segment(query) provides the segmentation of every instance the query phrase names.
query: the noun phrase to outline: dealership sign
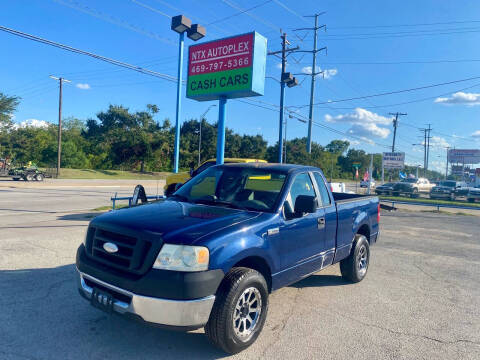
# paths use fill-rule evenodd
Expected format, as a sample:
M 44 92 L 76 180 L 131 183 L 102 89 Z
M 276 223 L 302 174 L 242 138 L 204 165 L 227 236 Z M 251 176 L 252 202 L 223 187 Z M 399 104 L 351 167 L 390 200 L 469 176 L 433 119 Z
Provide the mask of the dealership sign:
M 475 164 L 480 163 L 480 150 L 453 149 L 448 150 L 448 160 L 450 163 L 454 163 Z
M 267 39 L 255 32 L 189 46 L 188 65 L 187 97 L 200 101 L 216 100 L 222 98 L 237 98 L 263 95 L 264 91 L 267 45 Z
M 404 152 L 384 152 L 383 155 L 383 164 L 384 168 L 396 169 L 400 169 L 404 168 L 405 154 Z

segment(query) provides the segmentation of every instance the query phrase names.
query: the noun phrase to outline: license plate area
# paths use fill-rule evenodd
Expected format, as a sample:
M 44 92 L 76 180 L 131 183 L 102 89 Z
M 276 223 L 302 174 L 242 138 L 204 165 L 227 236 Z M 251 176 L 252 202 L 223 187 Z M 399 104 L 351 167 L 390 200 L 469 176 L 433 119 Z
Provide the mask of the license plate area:
M 108 293 L 97 288 L 93 288 L 91 300 L 90 299 L 92 306 L 93 306 L 99 309 L 108 313 L 112 313 L 113 311 L 113 305 L 114 299 L 112 295 Z

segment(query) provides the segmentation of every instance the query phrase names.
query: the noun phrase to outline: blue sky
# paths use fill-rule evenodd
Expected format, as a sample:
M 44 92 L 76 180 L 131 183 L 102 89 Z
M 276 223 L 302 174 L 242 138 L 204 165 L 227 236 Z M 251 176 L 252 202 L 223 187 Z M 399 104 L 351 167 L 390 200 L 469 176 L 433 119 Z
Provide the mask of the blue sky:
M 313 26 L 313 20 L 301 16 L 326 11 L 319 21 L 327 26 L 327 32 L 319 32 L 319 47 L 328 46 L 328 54 L 318 54 L 318 65 L 328 75 L 317 79 L 315 102 L 320 103 L 441 83 L 480 76 L 480 15 L 480 1 L 388 0 L 353 1 L 233 0 L 178 1 L 156 0 L 3 0 L 0 6 L 0 25 L 12 28 L 176 77 L 178 35 L 170 30 L 170 17 L 182 13 L 207 28 L 206 41 L 254 30 L 268 38 L 268 47 L 271 52 L 280 48 L 280 27 L 287 33 L 292 45 L 308 51 L 313 46 L 311 33 L 292 29 Z M 121 104 L 133 110 L 141 110 L 149 103 L 157 104 L 160 109 L 157 119 L 175 118 L 175 83 L 170 82 L 116 67 L 91 58 L 71 53 L 0 32 L 1 55 L 0 60 L 0 92 L 23 97 L 15 117 L 17 123 L 31 118 L 56 123 L 58 107 L 58 85 L 49 75 L 62 76 L 73 81 L 64 88 L 64 117 L 73 116 L 83 119 L 91 118 L 110 104 Z M 313 140 L 324 146 L 333 139 L 348 139 L 356 147 L 371 152 L 387 151 L 382 145 L 392 145 L 391 112 L 401 111 L 409 114 L 400 118 L 397 136 L 397 149 L 406 152 L 407 163 L 423 165 L 423 148 L 412 144 L 422 143 L 419 129 L 431 122 L 434 136 L 430 168 L 444 169 L 446 150 L 442 147 L 478 148 L 480 144 L 480 79 L 385 96 L 316 105 L 313 117 L 318 124 L 328 126 L 330 130 L 317 126 L 313 127 Z M 227 112 L 227 126 L 241 133 L 262 134 L 272 145 L 278 138 L 278 118 L 279 84 L 267 77 L 264 95 L 247 101 L 269 109 L 229 100 Z M 299 112 L 299 117 L 308 116 L 310 77 L 298 76 L 301 86 L 286 90 L 286 105 Z M 288 58 L 288 70 L 294 73 L 308 72 L 312 54 L 294 54 Z M 198 117 L 210 104 L 184 99 L 182 120 Z M 295 119 L 288 119 L 287 138 L 306 136 L 307 125 Z M 267 76 L 280 78 L 279 59 L 269 56 L 267 60 Z M 206 117 L 213 123 L 217 115 L 215 107 Z M 253 10 L 238 15 L 240 9 L 247 9 L 256 6 Z

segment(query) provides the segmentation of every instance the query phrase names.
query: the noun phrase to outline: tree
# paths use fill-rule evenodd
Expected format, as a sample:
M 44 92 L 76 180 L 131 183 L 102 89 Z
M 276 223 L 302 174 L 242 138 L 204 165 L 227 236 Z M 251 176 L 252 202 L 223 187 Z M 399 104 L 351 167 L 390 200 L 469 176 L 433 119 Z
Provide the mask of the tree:
M 8 96 L 0 92 L 0 128 L 11 125 L 12 123 L 11 117 L 13 112 L 14 112 L 19 104 L 20 98 L 15 96 Z
M 325 149 L 329 152 L 340 155 L 344 154 L 347 150 L 350 145 L 351 144 L 347 141 L 341 140 L 333 140 L 327 145 L 326 145 Z

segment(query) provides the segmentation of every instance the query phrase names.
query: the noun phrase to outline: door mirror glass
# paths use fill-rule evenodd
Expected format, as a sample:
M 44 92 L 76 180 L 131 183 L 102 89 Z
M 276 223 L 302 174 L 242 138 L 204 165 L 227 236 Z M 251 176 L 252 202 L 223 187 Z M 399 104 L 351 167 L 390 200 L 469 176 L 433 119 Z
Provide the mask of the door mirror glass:
M 299 217 L 306 213 L 313 213 L 316 211 L 317 207 L 317 199 L 315 196 L 303 195 L 298 195 L 296 199 L 295 204 L 294 211 L 295 215 Z

